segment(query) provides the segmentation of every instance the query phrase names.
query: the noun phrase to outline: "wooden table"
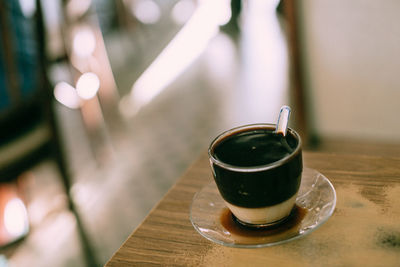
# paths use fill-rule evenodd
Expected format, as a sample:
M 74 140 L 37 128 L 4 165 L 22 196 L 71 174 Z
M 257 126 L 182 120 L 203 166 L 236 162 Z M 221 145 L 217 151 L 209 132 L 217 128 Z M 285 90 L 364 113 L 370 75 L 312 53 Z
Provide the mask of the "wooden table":
M 194 194 L 212 180 L 207 156 L 203 155 L 198 161 L 194 163 L 113 256 L 105 266 L 108 266 L 270 266 L 400 266 L 400 157 L 392 156 L 375 156 L 308 152 L 304 152 L 304 166 L 318 170 L 332 182 L 337 192 L 337 206 L 331 218 L 317 230 L 302 238 L 280 245 L 270 247 L 253 249 L 231 248 L 216 244 L 202 237 L 192 226 L 189 217 L 189 209 Z

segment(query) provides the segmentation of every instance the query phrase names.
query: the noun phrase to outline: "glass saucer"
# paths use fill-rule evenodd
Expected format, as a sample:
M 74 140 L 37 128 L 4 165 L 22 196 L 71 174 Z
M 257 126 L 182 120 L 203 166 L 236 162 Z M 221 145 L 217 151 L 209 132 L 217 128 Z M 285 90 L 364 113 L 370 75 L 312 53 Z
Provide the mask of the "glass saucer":
M 197 192 L 193 199 L 190 209 L 190 220 L 195 229 L 204 237 L 216 243 L 231 247 L 239 247 L 252 248 L 272 246 L 283 243 L 302 237 L 316 229 L 324 223 L 332 214 L 336 205 L 336 193 L 334 188 L 330 181 L 323 175 L 314 169 L 305 168 L 302 175 L 302 179 L 295 207 L 287 221 L 278 226 L 264 229 L 252 229 L 244 228 L 234 221 L 233 216 L 227 208 L 214 182 L 210 183 Z

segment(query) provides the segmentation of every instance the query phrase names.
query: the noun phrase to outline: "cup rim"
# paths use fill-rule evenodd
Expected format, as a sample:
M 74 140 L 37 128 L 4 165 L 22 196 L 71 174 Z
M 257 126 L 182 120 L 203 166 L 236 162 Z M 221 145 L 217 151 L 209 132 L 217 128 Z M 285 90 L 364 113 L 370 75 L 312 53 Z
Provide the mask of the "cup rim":
M 212 141 L 209 147 L 208 151 L 208 155 L 211 162 L 225 169 L 238 172 L 255 172 L 269 170 L 283 165 L 288 162 L 292 159 L 301 151 L 302 143 L 300 136 L 296 131 L 288 127 L 287 131 L 294 136 L 298 140 L 298 144 L 291 154 L 288 155 L 277 161 L 270 163 L 262 165 L 248 167 L 244 167 L 232 165 L 221 161 L 214 157 L 213 152 L 212 154 L 213 149 L 218 142 L 227 136 L 236 132 L 240 130 L 251 129 L 256 128 L 263 129 L 267 127 L 271 128 L 271 127 L 275 128 L 277 124 L 267 123 L 257 123 L 253 124 L 249 124 L 236 127 L 232 128 L 221 133 Z

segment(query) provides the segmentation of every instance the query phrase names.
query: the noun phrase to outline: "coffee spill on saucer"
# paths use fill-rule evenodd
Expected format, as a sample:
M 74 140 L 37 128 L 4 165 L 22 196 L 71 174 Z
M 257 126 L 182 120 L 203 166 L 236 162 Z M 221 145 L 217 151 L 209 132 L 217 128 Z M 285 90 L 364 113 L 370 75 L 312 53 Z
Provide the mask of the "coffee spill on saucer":
M 221 225 L 233 235 L 245 237 L 265 237 L 274 235 L 278 234 L 291 233 L 297 229 L 302 220 L 306 215 L 308 211 L 304 208 L 295 205 L 289 217 L 280 224 L 267 227 L 258 228 L 252 227 L 247 227 L 239 223 L 235 218 L 231 211 L 227 208 L 223 209 L 221 213 L 220 219 Z

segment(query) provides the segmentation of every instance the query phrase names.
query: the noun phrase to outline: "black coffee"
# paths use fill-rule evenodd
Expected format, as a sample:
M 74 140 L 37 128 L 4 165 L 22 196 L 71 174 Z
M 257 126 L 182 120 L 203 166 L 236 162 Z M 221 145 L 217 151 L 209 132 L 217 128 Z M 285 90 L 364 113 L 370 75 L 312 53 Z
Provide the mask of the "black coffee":
M 290 135 L 286 137 L 280 134 L 277 134 L 272 131 L 264 129 L 256 129 L 258 130 L 244 131 L 227 137 L 220 142 L 214 149 L 214 155 L 216 159 L 234 166 L 245 167 L 258 166 L 268 164 L 279 160 L 289 155 L 294 149 L 297 144 L 296 140 Z
M 239 130 L 214 141 L 209 152 L 211 157 L 215 159 L 211 161 L 211 167 L 213 172 L 214 178 L 222 197 L 228 202 L 236 206 L 252 208 L 273 206 L 287 200 L 296 194 L 299 188 L 301 180 L 302 164 L 302 158 L 300 138 L 290 129 L 285 137 L 274 133 L 275 128 L 271 127 L 256 126 Z M 277 165 L 267 165 L 284 158 L 287 160 Z

